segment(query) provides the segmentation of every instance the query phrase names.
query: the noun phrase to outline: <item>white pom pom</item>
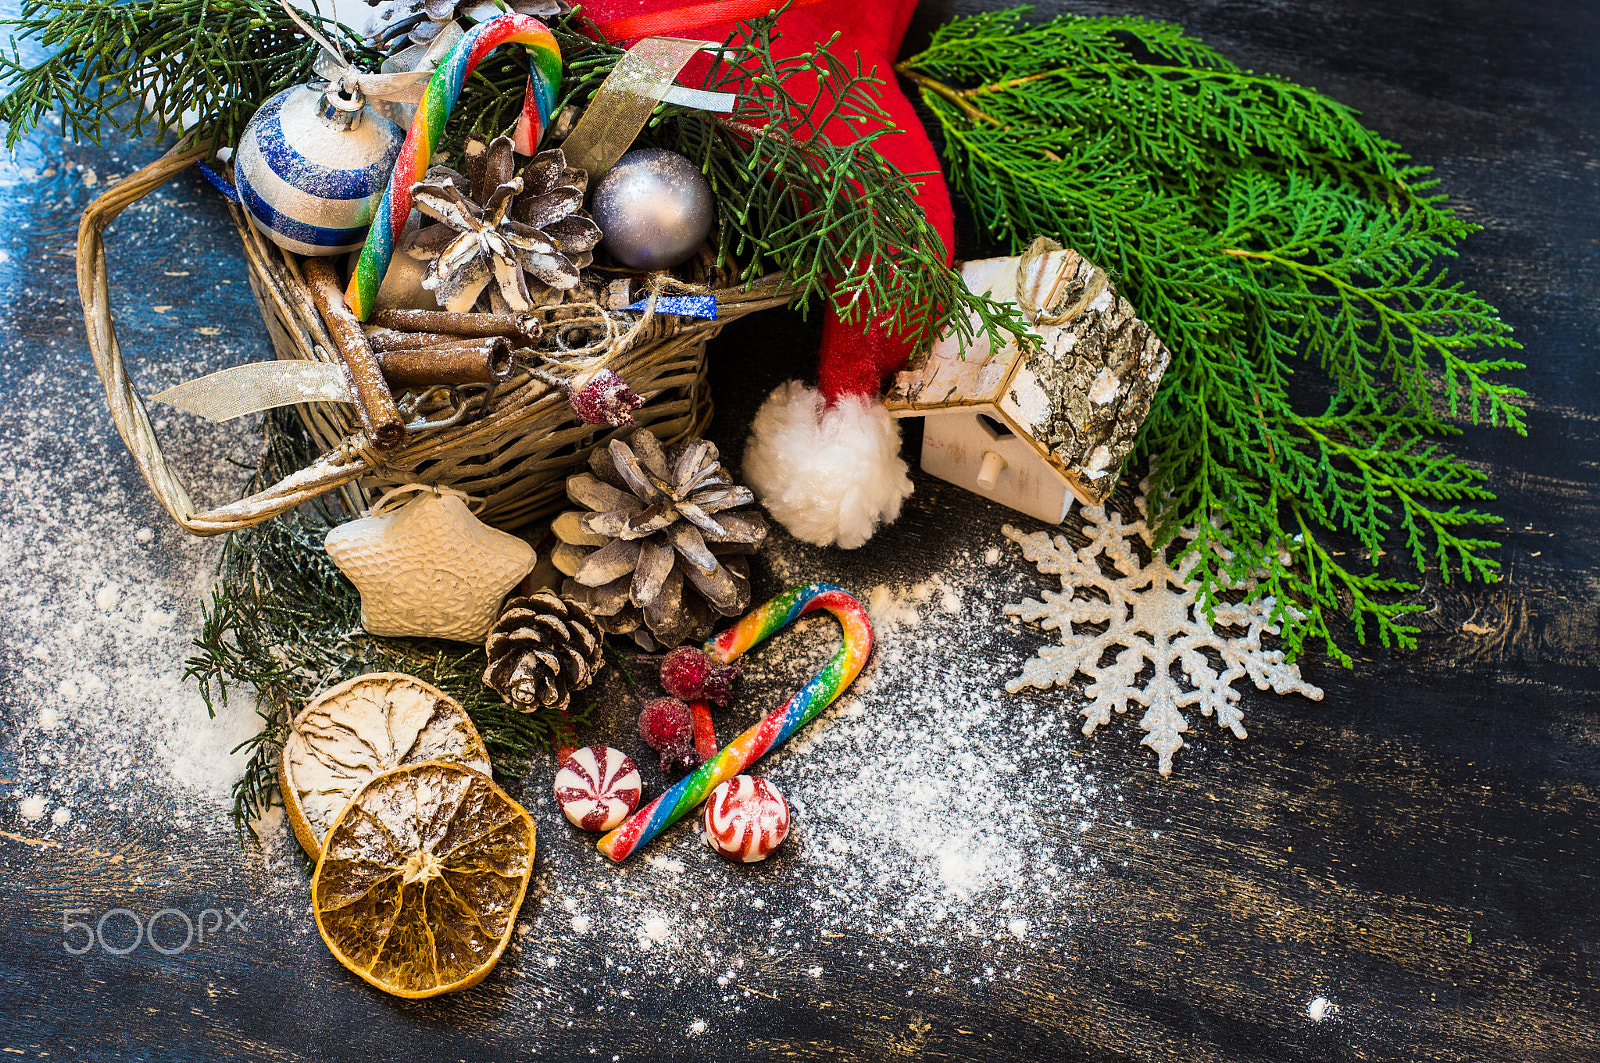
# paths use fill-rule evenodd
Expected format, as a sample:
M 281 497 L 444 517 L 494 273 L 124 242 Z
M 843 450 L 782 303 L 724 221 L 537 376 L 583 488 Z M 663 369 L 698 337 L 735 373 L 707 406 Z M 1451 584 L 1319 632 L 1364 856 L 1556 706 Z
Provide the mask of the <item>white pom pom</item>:
M 820 393 L 798 381 L 789 381 L 773 391 L 756 415 L 744 455 L 742 475 L 774 517 L 796 537 L 817 545 L 836 544 L 849 550 L 861 546 L 871 537 L 880 522 L 893 522 L 913 488 L 900 451 L 900 429 L 878 400 L 849 395 L 830 408 Z

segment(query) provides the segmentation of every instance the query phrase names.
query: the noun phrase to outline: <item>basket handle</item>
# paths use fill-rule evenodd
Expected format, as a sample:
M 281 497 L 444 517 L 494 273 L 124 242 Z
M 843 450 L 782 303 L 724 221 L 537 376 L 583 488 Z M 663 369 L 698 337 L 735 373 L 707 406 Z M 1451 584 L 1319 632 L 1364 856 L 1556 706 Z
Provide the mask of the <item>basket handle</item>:
M 77 245 L 77 279 L 91 355 L 105 388 L 114 423 L 149 486 L 167 513 L 189 532 L 203 537 L 250 527 L 361 477 L 373 467 L 363 436 L 352 436 L 304 469 L 255 494 L 203 513 L 197 512 L 185 487 L 162 453 L 142 398 L 131 383 L 116 335 L 109 296 L 108 274 L 103 234 L 106 227 L 128 207 L 204 157 L 209 148 L 192 146 L 192 137 L 186 137 L 161 158 L 110 186 L 86 208 L 79 226 Z

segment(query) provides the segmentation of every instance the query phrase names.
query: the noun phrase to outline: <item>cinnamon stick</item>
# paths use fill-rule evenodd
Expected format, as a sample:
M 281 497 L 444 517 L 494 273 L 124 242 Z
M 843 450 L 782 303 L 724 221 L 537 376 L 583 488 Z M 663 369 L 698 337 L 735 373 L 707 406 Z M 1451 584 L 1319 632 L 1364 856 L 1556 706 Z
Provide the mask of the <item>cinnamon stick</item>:
M 390 384 L 398 388 L 422 387 L 441 384 L 448 385 L 502 383 L 512 375 L 515 363 L 510 341 L 501 336 L 418 348 L 406 348 L 378 352 L 377 356 L 383 373 Z
M 405 425 L 377 361 L 366 339 L 362 326 L 346 304 L 342 283 L 331 261 L 320 257 L 304 259 L 303 266 L 312 297 L 327 326 L 338 356 L 350 380 L 359 417 L 368 438 L 380 450 L 394 449 L 405 442 Z
M 515 339 L 521 338 L 536 339 L 541 330 L 537 323 L 512 314 L 466 313 L 395 308 L 379 310 L 372 315 L 371 324 L 380 327 L 404 331 L 442 333 L 471 337 L 504 336 Z
M 367 333 L 368 342 L 375 354 L 380 355 L 386 352 L 434 347 L 442 345 L 457 345 L 475 342 L 480 338 L 456 334 L 433 332 L 406 332 L 389 329 L 378 329 Z

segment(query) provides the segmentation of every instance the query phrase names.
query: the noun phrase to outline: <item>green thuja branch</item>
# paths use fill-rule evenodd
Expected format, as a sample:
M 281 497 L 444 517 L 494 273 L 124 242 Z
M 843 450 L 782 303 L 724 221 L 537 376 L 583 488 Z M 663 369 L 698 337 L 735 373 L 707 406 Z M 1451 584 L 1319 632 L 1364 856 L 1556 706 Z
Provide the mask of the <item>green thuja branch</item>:
M 228 536 L 194 656 L 186 662 L 186 678 L 197 678 L 208 707 L 227 700 L 230 689 L 241 686 L 254 690 L 262 723 L 261 732 L 240 747 L 249 753 L 244 774 L 234 787 L 234 816 L 242 831 L 266 807 L 276 783 L 276 760 L 291 718 L 317 691 L 369 671 L 402 671 L 429 681 L 459 701 L 471 716 L 499 766 L 512 769 L 549 745 L 555 715 L 544 710 L 526 714 L 506 704 L 483 683 L 484 648 L 439 640 L 375 637 L 361 629 L 359 593 L 331 561 L 321 545 L 329 529 L 346 518 L 337 505 L 325 501 Z M 252 492 L 309 463 L 316 456 L 308 436 L 291 411 L 281 410 L 268 414 L 263 461 L 248 490 Z M 571 722 L 586 723 L 587 709 L 572 713 Z
M 1121 290 L 1175 354 L 1135 451 L 1152 469 L 1151 499 L 1164 543 L 1182 527 L 1195 527 L 1196 574 L 1207 600 L 1254 577 L 1254 593 L 1273 596 L 1291 658 L 1312 638 L 1348 664 L 1335 636 L 1340 613 L 1352 620 L 1358 640 L 1414 647 L 1417 577 L 1493 581 L 1499 567 L 1481 530 L 1498 519 L 1476 505 L 1492 499 L 1482 475 L 1444 447 L 1458 416 L 1525 431 L 1518 389 L 1496 378 L 1521 364 L 1485 351 L 1518 347 L 1493 306 L 1447 278 L 1440 264 L 1475 227 L 1444 207 L 1426 170 L 1361 125 L 1354 111 L 1306 87 L 1242 70 L 1176 27 L 1135 18 L 1060 18 L 1028 25 L 1020 9 L 959 19 L 936 31 L 927 49 L 898 65 L 932 114 L 954 189 L 970 203 L 983 236 L 1016 254 L 1040 234 L 1054 236 L 1116 275 Z M 1307 385 L 1292 378 L 1311 367 L 1332 396 L 1321 411 L 1306 408 Z
M 204 0 L 200 3 L 157 0 L 24 0 L 20 18 L 0 24 L 9 31 L 10 55 L 0 52 L 0 78 L 9 88 L 0 102 L 0 121 L 6 122 L 8 148 L 51 112 L 59 112 L 65 136 L 98 143 L 104 131 L 164 135 L 192 127 L 217 146 L 232 145 L 259 104 L 278 91 L 305 80 L 317 49 L 297 28 L 275 0 Z M 354 38 L 332 21 L 306 15 L 313 25 L 359 52 Z M 20 44 L 28 40 L 53 52 L 37 65 L 23 61 Z

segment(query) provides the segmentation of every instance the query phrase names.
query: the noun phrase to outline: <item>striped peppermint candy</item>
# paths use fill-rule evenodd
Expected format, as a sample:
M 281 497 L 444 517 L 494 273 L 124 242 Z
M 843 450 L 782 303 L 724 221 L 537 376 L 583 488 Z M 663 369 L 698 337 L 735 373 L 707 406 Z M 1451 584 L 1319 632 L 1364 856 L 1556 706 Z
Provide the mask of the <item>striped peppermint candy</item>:
M 405 132 L 367 106 L 354 128 L 338 129 L 323 119 L 324 91 L 307 86 L 290 87 L 268 100 L 245 127 L 234 162 L 236 184 L 243 206 L 260 229 L 281 247 L 302 255 L 333 255 L 361 247 L 404 140 Z
M 557 803 L 568 820 L 576 826 L 589 831 L 607 831 L 619 825 L 638 805 L 643 787 L 636 765 L 621 751 L 607 746 L 590 746 L 578 749 L 563 762 L 555 777 L 554 790 Z
M 708 844 L 721 855 L 733 861 L 754 862 L 765 859 L 787 836 L 790 818 L 787 802 L 779 790 L 765 779 L 738 774 L 715 787 L 704 805 L 702 816 L 702 832 Z

